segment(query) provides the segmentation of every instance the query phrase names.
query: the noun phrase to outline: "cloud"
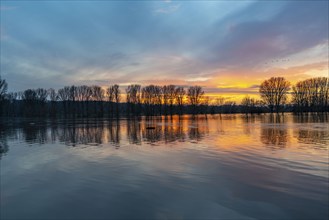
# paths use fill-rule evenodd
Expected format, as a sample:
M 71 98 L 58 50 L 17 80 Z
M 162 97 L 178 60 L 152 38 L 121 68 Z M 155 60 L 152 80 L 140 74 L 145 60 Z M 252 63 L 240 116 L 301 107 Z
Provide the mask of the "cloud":
M 172 13 L 176 11 L 180 8 L 180 4 L 175 4 L 177 5 L 171 5 L 159 8 L 153 11 L 156 13 L 165 14 L 167 14 Z
M 212 78 L 206 77 L 196 77 L 194 78 L 190 78 L 185 81 L 190 82 L 202 82 L 207 81 Z
M 313 74 L 324 75 L 328 51 L 328 2 L 319 1 L 315 2 L 295 1 L 281 2 L 229 2 L 218 1 L 169 3 L 165 2 L 121 2 L 117 1 L 81 2 L 20 2 L 11 3 L 17 10 L 2 14 L 1 39 L 5 28 L 7 38 L 1 42 L 1 65 L 2 73 L 8 80 L 11 90 L 21 90 L 30 87 L 59 87 L 72 84 L 93 84 L 98 83 L 103 85 L 115 83 L 125 85 L 131 82 L 144 84 L 175 84 L 187 86 L 197 84 L 207 89 L 212 88 L 216 91 L 226 92 L 251 90 L 256 88 L 249 88 L 267 78 L 281 74 L 292 80 L 309 77 Z M 289 59 L 289 62 L 264 65 L 272 59 Z
M 250 89 L 259 89 L 259 86 L 261 85 L 253 85 L 248 88 Z
M 207 92 L 205 93 L 218 94 L 258 94 L 258 89 L 250 88 L 242 88 L 236 87 L 224 88 L 218 87 L 220 88 L 210 87 L 206 87 L 203 89 Z
M 280 6 L 280 10 L 277 11 L 268 18 L 258 19 L 257 14 L 261 15 L 265 7 L 266 11 L 276 3 L 270 4 L 261 2 L 257 2 L 242 11 L 240 11 L 215 24 L 211 33 L 213 40 L 208 46 L 211 50 L 206 50 L 202 56 L 211 63 L 218 63 L 229 68 L 246 67 L 252 68 L 261 63 L 274 57 L 281 57 L 290 55 L 322 43 L 328 39 L 328 13 L 326 13 L 328 6 L 328 2 L 318 2 L 314 4 L 311 2 L 292 1 Z M 251 14 L 250 10 L 255 11 L 254 19 L 238 19 L 243 15 L 247 15 Z M 223 32 L 223 28 L 230 26 L 229 30 Z
M 306 79 L 306 78 L 322 76 L 323 77 L 328 77 L 328 70 L 329 72 L 328 65 L 328 61 L 324 61 L 326 62 L 321 62 L 302 65 L 289 67 L 285 68 L 276 67 L 268 69 L 264 74 L 264 76 L 282 76 L 288 79 L 289 81 L 294 82 Z

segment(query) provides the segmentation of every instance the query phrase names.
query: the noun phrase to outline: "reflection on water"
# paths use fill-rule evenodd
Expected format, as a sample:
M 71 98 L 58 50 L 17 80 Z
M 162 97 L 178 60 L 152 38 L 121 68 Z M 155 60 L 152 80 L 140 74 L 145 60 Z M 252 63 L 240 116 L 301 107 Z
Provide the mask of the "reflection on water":
M 201 116 L 197 117 L 163 117 L 137 118 L 114 120 L 96 120 L 92 119 L 80 120 L 46 121 L 14 121 L 2 120 L 0 130 L 0 155 L 6 153 L 9 149 L 7 142 L 7 138 L 24 140 L 29 145 L 37 144 L 54 143 L 59 142 L 69 146 L 92 145 L 101 145 L 105 143 L 109 143 L 113 146 L 120 147 L 121 139 L 127 139 L 131 145 L 152 144 L 159 142 L 163 144 L 174 142 L 183 142 L 188 141 L 192 143 L 197 143 L 201 141 L 209 135 L 209 129 L 213 134 L 226 136 L 227 132 L 233 130 L 237 132 L 242 128 L 243 134 L 247 136 L 251 136 L 259 133 L 260 140 L 263 145 L 272 149 L 280 148 L 284 148 L 288 142 L 295 140 L 300 143 L 308 144 L 311 149 L 313 147 L 326 149 L 326 145 L 329 139 L 328 115 L 274 115 L 269 114 L 260 116 L 254 115 L 250 116 L 240 115 L 227 115 L 218 117 L 214 116 L 206 118 Z M 239 142 L 235 138 L 230 143 Z
M 185 135 L 183 128 L 183 121 L 180 119 L 179 119 L 175 121 L 167 119 L 165 120 L 164 133 L 164 140 L 167 144 L 169 142 L 180 141 L 184 142 L 186 138 Z M 165 126 L 168 125 L 170 126 Z
M 135 118 L 134 118 L 130 120 L 127 120 L 127 133 L 128 139 L 130 144 L 136 144 L 140 145 L 142 141 L 141 132 L 141 125 L 140 120 L 138 120 Z
M 108 125 L 109 134 L 108 135 L 108 140 L 110 140 L 110 144 L 111 142 L 114 146 L 119 147 L 120 145 L 120 138 L 121 140 L 120 133 L 120 123 L 117 119 L 116 121 L 110 121 L 110 123 Z M 100 143 L 102 143 L 101 141 Z
M 26 219 L 68 218 L 77 219 L 111 218 L 168 219 L 211 219 L 327 219 L 328 211 L 328 169 L 329 119 L 328 115 L 233 115 L 188 117 L 168 117 L 138 118 L 114 120 L 84 119 L 54 121 L 7 119 L 0 120 L 1 200 L 1 218 Z
M 7 142 L 5 140 L 1 140 L 0 143 L 0 159 L 2 155 L 3 154 L 7 153 L 9 148 Z
M 10 133 L 6 128 L 3 123 L 0 123 L 0 160 L 2 156 L 2 155 L 7 153 L 9 150 L 9 149 L 7 138 L 8 135 L 12 136 L 12 134 L 10 134 Z
M 214 116 L 206 118 L 201 116 L 197 117 L 163 117 L 137 118 L 114 120 L 98 120 L 90 119 L 80 120 L 46 121 L 32 121 L 28 120 L 18 121 L 2 120 L 0 130 L 0 156 L 8 152 L 9 148 L 7 139 L 19 139 L 30 145 L 36 144 L 55 143 L 59 142 L 72 147 L 87 145 L 95 146 L 109 143 L 111 145 L 119 148 L 122 139 L 127 140 L 133 145 L 152 144 L 165 144 L 175 142 L 186 142 L 197 143 L 202 142 L 204 138 L 213 135 L 224 137 L 221 141 L 223 143 L 233 135 L 228 132 L 234 131 L 238 135 L 240 131 L 247 137 L 258 135 L 260 142 L 264 146 L 273 150 L 286 147 L 287 143 L 296 141 L 305 144 L 310 148 L 319 148 L 326 149 L 329 139 L 328 115 L 254 115 L 250 116 L 240 115 L 227 115 L 218 117 Z M 242 139 L 242 135 L 235 138 L 229 140 L 228 145 L 235 143 L 239 143 L 239 139 L 249 142 L 250 140 Z
M 299 128 L 294 130 L 294 135 L 298 140 L 299 142 L 303 143 L 310 144 L 317 147 L 324 147 L 328 143 L 329 135 L 329 128 L 328 124 L 329 122 L 329 118 L 328 114 L 310 114 L 308 115 L 300 115 L 297 117 L 293 117 L 293 122 L 297 124 L 303 124 Z M 313 144 L 318 144 L 316 145 Z
M 209 133 L 207 119 L 202 117 L 198 118 L 189 119 L 181 117 L 165 117 L 161 118 L 149 118 L 146 120 L 137 119 L 107 120 L 102 121 L 88 120 L 70 120 L 58 123 L 52 121 L 30 122 L 26 122 L 14 125 L 18 127 L 14 132 L 12 127 L 5 126 L 3 130 L 3 141 L 14 133 L 22 136 L 27 144 L 43 144 L 49 142 L 53 143 L 57 141 L 70 146 L 85 145 L 99 145 L 105 143 L 110 143 L 119 148 L 122 137 L 122 133 L 126 133 L 129 143 L 140 145 L 143 139 L 146 143 L 155 143 L 161 141 L 165 143 L 179 141 L 185 141 L 188 135 L 190 141 L 200 141 L 204 138 L 205 134 Z
M 284 116 L 280 115 L 278 115 L 272 114 L 274 115 L 269 115 L 269 117 L 264 118 L 263 121 L 261 131 L 261 140 L 264 144 L 269 146 L 270 147 L 285 147 L 286 144 L 288 140 L 288 130 L 286 125 L 284 121 L 285 120 Z
M 296 133 L 298 134 L 296 134 L 298 141 L 308 144 L 324 144 L 328 143 L 328 137 L 329 139 L 328 131 L 318 130 L 308 130 L 304 128 L 305 129 L 299 129 Z

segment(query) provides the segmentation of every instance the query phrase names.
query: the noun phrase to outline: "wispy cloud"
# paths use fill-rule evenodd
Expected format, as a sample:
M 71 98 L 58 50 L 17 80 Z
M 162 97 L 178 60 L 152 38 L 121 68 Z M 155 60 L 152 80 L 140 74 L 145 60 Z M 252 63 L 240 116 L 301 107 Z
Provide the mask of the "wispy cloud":
M 177 5 L 170 5 L 159 8 L 153 11 L 156 13 L 165 14 L 167 14 L 172 13 L 176 11 L 180 8 L 181 5 L 179 4 L 175 4 Z
M 3 76 L 8 81 L 10 90 L 20 90 L 32 87 L 59 87 L 72 84 L 93 84 L 98 83 L 104 85 L 115 83 L 126 85 L 131 82 L 146 85 L 150 83 L 157 84 L 200 85 L 210 92 L 249 92 L 257 90 L 256 85 L 265 79 L 272 76 L 283 75 L 290 80 L 302 79 L 315 75 L 326 75 L 328 59 L 328 1 L 311 2 L 279 1 L 264 2 L 258 1 L 239 2 L 215 1 L 170 2 L 156 1 L 137 1 L 129 2 L 123 1 L 75 2 L 39 1 L 33 2 L 15 1 L 0 10 L 13 10 L 1 14 L 1 38 L 11 36 L 1 42 L 1 68 Z M 274 59 L 289 60 L 289 62 L 269 62 Z
M 208 77 L 196 77 L 194 78 L 190 78 L 185 81 L 190 82 L 202 82 L 207 81 L 212 78 Z

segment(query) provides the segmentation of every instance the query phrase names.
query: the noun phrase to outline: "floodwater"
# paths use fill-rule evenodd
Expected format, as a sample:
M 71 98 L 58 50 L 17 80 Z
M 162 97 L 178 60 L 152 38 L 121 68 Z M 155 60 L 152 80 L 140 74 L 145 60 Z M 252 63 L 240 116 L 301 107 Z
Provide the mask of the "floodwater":
M 202 116 L 195 118 L 188 117 L 124 119 L 116 120 L 93 119 L 59 120 L 55 122 L 50 120 L 2 120 L 0 125 L 1 167 L 1 219 L 233 219 L 328 219 L 328 179 L 329 115 L 311 115 L 297 116 L 287 114 L 283 116 L 271 115 L 249 116 L 242 115 Z

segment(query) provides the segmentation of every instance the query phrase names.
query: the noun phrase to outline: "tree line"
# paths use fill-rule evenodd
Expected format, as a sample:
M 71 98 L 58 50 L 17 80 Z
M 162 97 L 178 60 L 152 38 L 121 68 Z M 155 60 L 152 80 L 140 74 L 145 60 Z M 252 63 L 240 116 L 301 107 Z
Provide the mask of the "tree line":
M 201 86 L 191 86 L 187 88 L 182 86 L 170 85 L 158 86 L 160 85 L 150 85 L 143 87 L 137 84 L 129 85 L 123 92 L 119 85 L 115 84 L 105 88 L 95 85 L 90 86 L 84 85 L 78 86 L 72 85 L 56 90 L 52 88 L 48 89 L 41 88 L 35 89 L 30 89 L 20 92 L 8 92 L 8 85 L 6 81 L 0 77 L 0 116 L 47 117 L 106 117 L 135 116 L 144 115 L 146 116 L 167 115 L 233 113 L 255 113 L 276 112 L 276 113 L 289 111 L 298 112 L 329 112 L 329 90 L 328 86 L 329 80 L 325 77 L 320 77 L 303 80 L 293 85 L 283 77 L 273 77 L 262 82 L 259 88 L 260 99 L 258 100 L 245 95 L 240 105 L 230 101 L 225 101 L 225 98 L 219 97 L 211 100 L 205 93 Z M 288 98 L 290 94 L 291 98 L 289 102 Z
M 291 87 L 291 83 L 282 77 L 273 77 L 269 79 L 264 81 L 260 86 L 259 91 L 262 99 L 269 108 L 270 112 L 279 112 L 284 111 L 286 106 L 289 106 L 293 112 L 329 112 L 329 77 L 320 77 L 312 78 L 297 82 L 296 84 Z M 291 102 L 288 101 L 288 94 L 291 94 Z

